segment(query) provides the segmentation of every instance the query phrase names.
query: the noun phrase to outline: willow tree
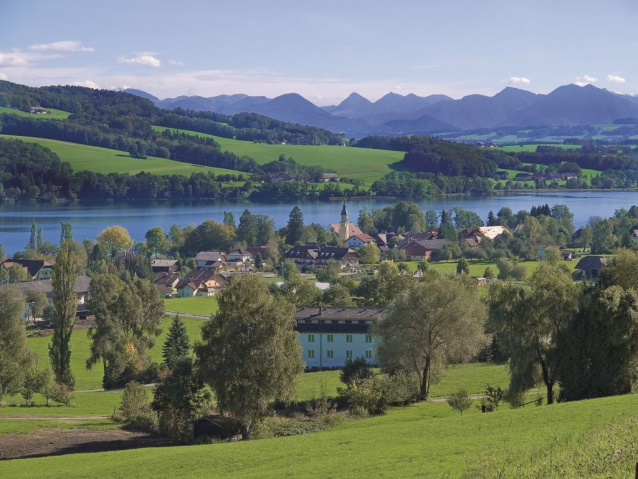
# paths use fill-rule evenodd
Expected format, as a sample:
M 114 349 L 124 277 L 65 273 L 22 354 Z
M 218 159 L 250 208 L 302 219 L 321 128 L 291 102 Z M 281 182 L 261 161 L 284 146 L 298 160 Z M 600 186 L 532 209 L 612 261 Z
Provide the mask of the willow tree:
M 420 381 L 420 400 L 427 400 L 433 378 L 440 374 L 448 361 L 461 362 L 471 359 L 488 343 L 485 333 L 486 309 L 478 296 L 476 285 L 465 277 L 437 276 L 426 282 L 419 283 L 400 296 L 388 309 L 372 330 L 377 338 L 377 355 L 380 365 L 387 370 L 399 368 L 418 374 Z
M 304 363 L 301 356 L 301 348 L 295 330 L 294 307 L 286 301 L 270 296 L 266 282 L 257 277 L 245 276 L 232 283 L 219 297 L 219 311 L 202 327 L 202 342 L 196 348 L 201 375 L 214 391 L 220 410 L 231 413 L 242 425 L 244 438 L 249 439 L 255 422 L 265 415 L 271 402 L 275 400 L 289 400 L 294 396 L 297 376 L 304 371 Z
M 53 337 L 48 349 L 51 363 L 57 382 L 73 388 L 75 381 L 70 364 L 71 355 L 70 342 L 76 315 L 78 302 L 76 290 L 76 285 L 78 274 L 78 268 L 73 256 L 72 245 L 70 241 L 64 241 L 57 256 L 52 275 L 53 299 Z
M 563 265 L 556 265 L 542 261 L 526 286 L 500 282 L 492 284 L 489 295 L 490 326 L 510 355 L 510 391 L 521 392 L 533 387 L 541 380 L 546 385 L 548 405 L 554 402 L 553 388 L 556 382 L 562 356 L 558 349 L 560 335 L 566 334 L 567 328 L 577 311 L 580 285 L 574 282 L 568 269 Z
M 18 289 L 11 288 L 0 289 L 0 403 L 4 396 L 19 392 L 25 372 L 34 367 L 37 358 L 28 348 L 25 324 L 22 315 L 24 308 L 24 301 Z

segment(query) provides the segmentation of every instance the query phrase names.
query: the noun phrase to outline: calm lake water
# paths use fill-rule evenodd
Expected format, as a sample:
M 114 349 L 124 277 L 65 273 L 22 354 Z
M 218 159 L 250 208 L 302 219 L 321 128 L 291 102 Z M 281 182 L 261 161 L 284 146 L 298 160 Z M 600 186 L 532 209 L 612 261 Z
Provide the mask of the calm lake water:
M 161 226 L 166 231 L 174 224 L 185 226 L 191 223 L 197 225 L 208 219 L 222 222 L 224 210 L 233 212 L 237 221 L 246 207 L 254 214 L 265 214 L 275 219 L 278 228 L 286 224 L 289 212 L 297 203 L 302 210 L 306 224 L 314 222 L 325 226 L 340 219 L 341 203 L 336 201 L 328 202 L 286 202 L 270 204 L 243 202 L 175 202 L 79 203 L 59 205 L 22 203 L 12 205 L 0 204 L 0 244 L 4 244 L 8 254 L 21 250 L 28 241 L 32 218 L 43 228 L 44 239 L 53 242 L 59 242 L 60 221 L 70 221 L 73 225 L 75 240 L 92 239 L 105 227 L 116 224 L 125 227 L 136 241 L 142 241 L 147 230 L 155 226 Z M 556 193 L 533 193 L 480 197 L 449 197 L 431 198 L 417 202 L 423 210 L 434 209 L 438 211 L 459 206 L 477 213 L 485 220 L 490 209 L 496 213 L 503 206 L 509 207 L 515 212 L 541 204 L 566 204 L 574 214 L 576 227 L 584 225 L 591 216 L 609 217 L 618 209 L 638 203 L 638 192 L 560 192 Z M 355 221 L 361 208 L 380 208 L 397 202 L 392 200 L 349 200 L 348 207 L 351 221 Z

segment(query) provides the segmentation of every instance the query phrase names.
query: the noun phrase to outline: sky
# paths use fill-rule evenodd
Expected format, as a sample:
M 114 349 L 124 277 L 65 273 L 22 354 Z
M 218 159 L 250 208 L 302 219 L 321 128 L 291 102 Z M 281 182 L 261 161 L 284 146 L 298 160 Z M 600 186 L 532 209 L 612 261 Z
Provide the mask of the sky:
M 544 94 L 565 83 L 590 84 L 627 94 L 638 94 L 638 3 L 634 0 L 339 0 L 297 1 L 80 0 L 0 0 L 0 79 L 33 86 L 68 84 L 111 89 L 135 87 L 162 98 L 190 95 L 210 96 L 239 93 L 272 97 L 295 91 L 318 105 L 336 104 L 355 91 L 374 101 L 391 91 L 400 94 L 446 94 L 454 98 L 475 93 L 493 95 L 508 85 Z

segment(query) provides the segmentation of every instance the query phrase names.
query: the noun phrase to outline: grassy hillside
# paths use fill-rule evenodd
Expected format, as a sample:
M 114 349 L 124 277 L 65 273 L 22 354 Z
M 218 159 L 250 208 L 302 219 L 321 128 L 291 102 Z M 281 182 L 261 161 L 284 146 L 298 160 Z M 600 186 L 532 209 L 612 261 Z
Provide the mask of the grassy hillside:
M 51 108 L 45 109 L 53 114 L 42 115 L 36 114 L 31 113 L 4 107 L 0 107 L 0 114 L 6 113 L 15 115 L 20 116 L 39 119 L 58 120 L 63 120 L 67 118 L 71 114 L 68 112 Z
M 70 163 L 74 171 L 88 171 L 105 174 L 112 173 L 123 173 L 136 174 L 143 171 L 159 175 L 179 175 L 190 176 L 191 173 L 211 171 L 215 174 L 242 174 L 248 177 L 246 173 L 220 168 L 215 168 L 174 161 L 150 156 L 145 159 L 132 158 L 127 152 L 54 140 L 31 137 L 0 135 L 0 138 L 12 138 L 41 145 L 48 148 L 58 155 L 62 161 Z
M 560 446 L 569 436 L 578 436 L 599 430 L 612 421 L 623 422 L 636 413 L 638 397 L 630 395 L 619 397 L 513 410 L 503 407 L 494 413 L 482 414 L 473 408 L 461 417 L 444 403 L 427 403 L 391 410 L 384 416 L 350 422 L 321 432 L 300 436 L 244 442 L 199 446 L 136 450 L 95 454 L 80 454 L 56 457 L 7 461 L 0 464 L 2 476 L 15 478 L 54 477 L 72 478 L 93 476 L 97 470 L 103 478 L 119 478 L 125 470 L 134 478 L 206 477 L 214 471 L 215 477 L 271 478 L 304 477 L 460 477 L 468 467 L 475 467 L 487 453 L 521 455 L 532 448 L 553 442 Z M 601 455 L 613 456 L 619 441 L 635 442 L 635 437 L 620 437 L 611 438 L 602 448 Z M 525 469 L 546 458 L 533 455 L 528 463 L 515 465 Z M 600 460 L 596 457 L 581 458 L 584 464 Z M 618 474 L 614 477 L 631 477 L 630 469 Z M 559 454 L 559 448 L 545 453 Z
M 328 169 L 335 169 L 342 177 L 357 178 L 364 180 L 368 186 L 374 181 L 391 172 L 390 165 L 403 160 L 404 152 L 322 145 L 318 146 L 304 145 L 272 145 L 224 138 L 186 130 L 179 130 L 179 132 L 195 136 L 214 138 L 221 146 L 224 151 L 229 151 L 239 156 L 248 156 L 253 158 L 261 164 L 277 160 L 280 154 L 290 157 L 302 165 L 320 165 Z M 165 131 L 165 127 L 153 126 L 156 131 Z

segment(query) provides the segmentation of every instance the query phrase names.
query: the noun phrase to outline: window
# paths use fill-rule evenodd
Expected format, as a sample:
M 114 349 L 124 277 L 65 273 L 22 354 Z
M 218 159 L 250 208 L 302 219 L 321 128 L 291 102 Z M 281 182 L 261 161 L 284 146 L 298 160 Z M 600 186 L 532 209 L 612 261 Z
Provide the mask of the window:
M 312 320 L 311 323 L 316 324 L 318 323 L 318 320 Z
M 333 350 L 327 350 L 327 358 L 331 358 L 330 359 L 334 357 L 334 354 Z
M 308 342 L 314 342 L 315 336 L 314 334 L 309 334 L 308 337 Z
M 351 343 L 353 342 L 353 338 L 352 334 L 347 334 L 346 337 L 346 341 L 347 343 Z
M 371 343 L 372 341 L 372 335 L 370 334 L 366 334 L 365 338 L 365 342 L 367 343 Z
M 307 356 L 309 359 L 313 359 L 315 356 L 315 351 L 313 350 L 308 350 L 307 355 Z
M 334 337 L 333 339 L 333 334 L 327 334 L 327 342 L 331 343 L 332 341 L 333 343 Z
M 367 359 L 371 359 L 372 357 L 372 352 L 373 351 L 369 350 L 365 352 L 365 358 Z
M 350 351 L 346 351 L 346 359 L 352 359 L 352 351 L 348 350 Z

